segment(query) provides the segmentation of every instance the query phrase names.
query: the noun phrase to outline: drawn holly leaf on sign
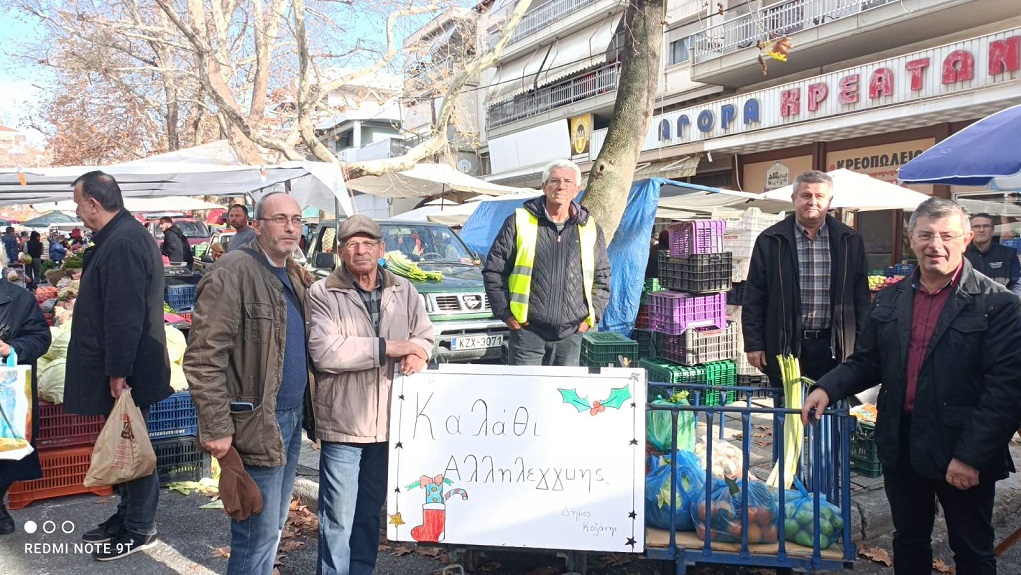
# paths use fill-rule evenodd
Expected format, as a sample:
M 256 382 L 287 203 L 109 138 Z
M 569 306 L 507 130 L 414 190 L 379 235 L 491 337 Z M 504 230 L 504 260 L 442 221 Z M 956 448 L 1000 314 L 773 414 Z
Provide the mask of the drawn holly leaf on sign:
M 563 398 L 563 402 L 576 408 L 580 412 L 588 411 L 592 406 L 587 398 L 580 397 L 575 389 L 568 389 L 558 388 Z
M 859 552 L 859 556 L 887 566 L 892 566 L 893 562 L 888 552 L 884 549 L 876 547 L 869 547 L 863 544 Z
M 609 396 L 605 401 L 601 402 L 603 406 L 619 409 L 624 402 L 632 397 L 628 387 L 626 385 L 625 387 L 613 388 Z

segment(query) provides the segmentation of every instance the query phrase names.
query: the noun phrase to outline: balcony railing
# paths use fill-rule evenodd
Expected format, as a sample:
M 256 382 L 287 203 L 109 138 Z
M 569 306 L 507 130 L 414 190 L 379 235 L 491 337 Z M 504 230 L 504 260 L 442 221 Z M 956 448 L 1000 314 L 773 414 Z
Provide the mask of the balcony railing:
M 561 19 L 592 3 L 592 0 L 555 0 L 527 12 L 513 32 L 509 43 L 513 43 L 530 34 L 546 27 L 553 22 Z M 490 47 L 494 46 L 501 37 L 497 34 L 492 34 L 489 39 Z M 512 11 L 513 6 L 509 6 L 507 10 L 508 17 Z
M 602 94 L 615 91 L 618 85 L 620 64 L 615 63 L 563 82 L 552 85 L 518 97 L 513 100 L 492 105 L 488 109 L 488 127 L 493 128 L 504 125 Z
M 733 19 L 691 36 L 693 57 L 696 64 L 754 46 L 761 40 L 767 42 L 791 34 L 819 26 L 829 21 L 863 12 L 897 0 L 860 0 L 854 3 L 843 0 L 793 0 L 763 8 L 759 10 Z

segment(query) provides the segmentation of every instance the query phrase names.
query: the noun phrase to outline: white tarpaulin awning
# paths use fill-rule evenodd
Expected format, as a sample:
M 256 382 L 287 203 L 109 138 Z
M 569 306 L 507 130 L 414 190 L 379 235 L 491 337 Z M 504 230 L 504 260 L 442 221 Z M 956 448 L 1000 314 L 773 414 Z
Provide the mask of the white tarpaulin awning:
M 133 212 L 174 212 L 219 209 L 225 209 L 225 206 L 190 197 L 170 197 L 166 198 L 125 198 L 124 203 L 127 210 Z M 77 206 L 73 200 L 63 200 L 55 203 L 48 203 L 34 204 L 33 208 L 39 211 L 45 211 L 54 210 L 66 212 L 74 212 Z
M 862 174 L 844 169 L 827 172 L 833 179 L 833 198 L 830 209 L 842 208 L 863 211 L 887 210 L 898 209 L 912 211 L 922 202 L 930 197 L 924 194 Z M 763 199 L 786 202 L 789 210 L 793 188 L 793 184 L 763 193 L 756 196 Z
M 331 163 L 300 161 L 274 165 L 254 166 L 241 164 L 226 141 L 221 141 L 130 162 L 105 166 L 80 166 L 44 168 L 12 169 L 0 169 L 0 205 L 45 203 L 73 199 L 72 183 L 81 175 L 92 170 L 100 169 L 116 178 L 125 198 L 212 195 L 240 196 L 249 193 L 255 196 L 271 191 L 286 191 L 304 207 L 313 206 L 332 213 L 339 202 L 342 213 L 353 214 L 353 206 L 338 165 Z
M 623 13 L 619 13 L 583 30 L 558 40 L 555 44 L 550 58 L 550 62 L 539 76 L 539 85 L 545 85 L 587 69 L 607 63 L 607 52 Z
M 496 74 L 490 84 L 488 94 L 488 101 L 492 104 L 512 97 L 525 92 L 534 86 L 535 77 L 540 71 L 550 49 L 545 47 L 533 52 L 528 56 L 507 63 L 499 67 Z
M 481 180 L 460 172 L 446 164 L 423 164 L 419 163 L 409 170 L 377 176 L 368 176 L 349 181 L 348 185 L 351 189 L 364 193 L 382 197 L 399 198 L 434 196 L 453 191 L 466 192 L 497 196 L 518 192 L 530 189 L 505 186 Z M 537 194 L 538 190 L 529 190 Z

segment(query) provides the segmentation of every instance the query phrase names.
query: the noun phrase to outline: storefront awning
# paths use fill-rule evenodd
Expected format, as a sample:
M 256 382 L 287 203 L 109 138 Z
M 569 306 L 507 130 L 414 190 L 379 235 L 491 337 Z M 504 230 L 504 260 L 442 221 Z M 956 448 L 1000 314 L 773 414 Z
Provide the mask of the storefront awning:
M 540 48 L 527 57 L 520 58 L 500 66 L 490 85 L 488 93 L 488 100 L 491 104 L 506 100 L 535 88 L 544 86 L 583 70 L 599 66 L 607 62 L 607 53 L 622 16 L 617 14 L 564 38 L 558 39 L 554 44 Z
M 695 175 L 702 154 L 693 154 L 692 155 L 677 157 L 670 159 L 644 163 L 640 163 L 635 170 L 633 180 L 637 180 L 656 177 L 657 178 L 672 179 L 687 178 Z

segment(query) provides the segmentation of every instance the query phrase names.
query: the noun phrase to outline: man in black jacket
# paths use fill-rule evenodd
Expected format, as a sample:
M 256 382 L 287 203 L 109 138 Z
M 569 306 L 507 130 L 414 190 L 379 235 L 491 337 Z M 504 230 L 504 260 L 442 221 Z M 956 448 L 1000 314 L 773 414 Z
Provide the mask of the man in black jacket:
M 509 365 L 558 365 L 575 366 L 579 364 L 582 334 L 596 327 L 609 300 L 610 270 L 603 231 L 585 209 L 573 201 L 579 191 L 580 169 L 569 160 L 557 160 L 546 166 L 543 175 L 543 197 L 527 201 L 505 220 L 490 250 L 483 271 L 484 282 L 493 313 L 509 326 Z
M 93 246 L 86 249 L 83 259 L 83 271 L 67 355 L 64 411 L 85 415 L 108 415 L 123 390 L 130 389 L 132 398 L 148 422 L 149 407 L 171 395 L 170 374 L 163 317 L 164 276 L 159 250 L 153 237 L 124 207 L 120 189 L 113 176 L 95 170 L 79 177 L 73 185 L 78 217 L 93 231 Z M 156 510 L 159 494 L 159 481 L 155 474 L 117 485 L 121 500 L 116 513 L 98 527 L 82 535 L 85 541 L 98 544 L 94 557 L 99 560 L 112 560 L 154 546 L 156 542 Z
M 867 275 L 867 264 L 863 239 L 858 233 L 827 214 L 832 198 L 832 179 L 824 172 L 810 171 L 797 176 L 793 188 L 794 214 L 765 230 L 756 240 L 751 258 L 741 316 L 745 350 L 749 363 L 767 375 L 773 387 L 783 389 L 777 355 L 792 355 L 799 358 L 802 374 L 817 380 L 854 350 L 855 338 L 863 323 L 870 305 Z
M 174 224 L 172 218 L 167 216 L 164 216 L 159 219 L 159 227 L 164 233 L 164 239 L 161 248 L 161 254 L 168 257 L 171 263 L 185 263 L 189 269 L 192 267 L 194 259 L 191 251 L 190 244 L 180 227 Z
M 971 227 L 974 237 L 965 252 L 965 256 L 974 269 L 1000 284 L 1005 286 L 1016 295 L 1021 296 L 1021 266 L 1016 249 L 1001 245 L 992 241 L 994 230 L 994 221 L 991 215 L 984 213 L 979 213 L 971 216 Z
M 899 575 L 930 574 L 932 564 L 931 538 L 937 497 L 942 507 L 958 573 L 973 575 L 996 574 L 992 517 L 995 483 L 1014 469 L 1007 447 L 1021 420 L 1021 388 L 1017 381 L 1021 368 L 1021 301 L 1000 285 L 975 271 L 962 255 L 972 236 L 964 210 L 949 200 L 930 198 L 917 207 L 909 222 L 910 242 L 919 264 L 915 274 L 879 292 L 853 355 L 821 379 L 804 404 L 802 418 L 807 423 L 813 410 L 819 412 L 835 401 L 882 382 L 877 402 L 878 416 L 874 435 L 895 530 L 893 545 L 895 572 Z

